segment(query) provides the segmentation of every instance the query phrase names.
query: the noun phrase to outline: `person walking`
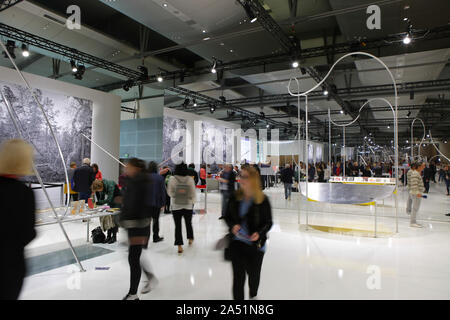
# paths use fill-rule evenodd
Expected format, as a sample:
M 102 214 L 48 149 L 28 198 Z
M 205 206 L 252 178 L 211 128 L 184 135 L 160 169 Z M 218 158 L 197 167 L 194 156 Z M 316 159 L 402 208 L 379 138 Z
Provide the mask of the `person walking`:
M 153 235 L 153 242 L 156 243 L 164 240 L 164 238 L 159 236 L 159 219 L 161 210 L 165 207 L 166 199 L 166 188 L 164 178 L 158 172 L 158 167 L 157 162 L 151 161 L 148 166 L 148 170 L 150 177 L 150 188 L 147 194 L 147 198 L 149 201 L 150 211 L 151 211 Z
M 34 151 L 30 144 L 22 140 L 15 139 L 3 142 L 0 146 L 0 211 L 2 214 L 2 223 L 4 227 L 0 235 L 0 300 L 17 300 L 20 294 L 23 285 L 23 281 L 26 274 L 26 266 L 24 254 L 24 248 L 36 237 L 35 224 L 35 199 L 33 191 L 18 179 L 24 176 L 32 175 L 32 167 Z
M 90 165 L 90 159 L 86 157 L 83 161 L 83 165 L 74 171 L 73 182 L 73 190 L 79 193 L 79 200 L 84 200 L 87 202 L 91 195 L 91 186 L 95 178 L 95 174 L 92 167 Z
M 246 166 L 241 169 L 241 178 L 240 189 L 231 196 L 226 209 L 225 221 L 229 229 L 231 240 L 229 247 L 232 265 L 233 277 L 233 287 L 232 285 L 233 297 L 236 300 L 244 300 L 244 287 L 247 273 L 249 278 L 250 299 L 253 299 L 257 297 L 264 254 L 266 250 L 266 246 L 267 234 L 272 226 L 272 219 L 271 206 L 268 197 L 262 192 L 260 176 L 256 170 L 250 166 Z
M 192 163 L 190 164 L 189 164 L 188 168 L 189 172 L 189 176 L 191 176 L 194 180 L 195 185 L 197 185 L 199 180 L 198 174 L 196 170 L 195 169 L 195 165 L 196 164 Z
M 75 162 L 71 162 L 70 165 L 69 169 L 67 170 L 69 183 L 69 187 L 67 189 L 67 185 L 68 184 L 64 183 L 64 192 L 66 195 L 66 200 L 67 202 L 67 197 L 70 197 L 70 200 L 73 201 L 78 201 L 78 193 L 73 190 L 72 188 L 73 182 L 73 178 L 76 167 L 77 167 Z
M 420 174 L 425 167 L 425 163 L 413 163 L 411 167 L 407 174 L 408 183 L 407 187 L 409 192 L 408 197 L 406 210 L 407 214 L 411 216 L 410 221 L 410 227 L 422 228 L 422 225 L 418 224 L 416 220 L 417 218 L 417 213 L 420 207 L 422 197 L 422 193 L 425 189 L 424 187 L 423 180 Z
M 281 176 L 281 181 L 284 185 L 285 199 L 287 200 L 291 200 L 292 187 L 293 181 L 294 172 L 292 169 L 290 164 L 286 164 L 285 168 L 281 170 L 280 174 Z
M 190 246 L 193 244 L 194 238 L 192 223 L 193 208 L 196 200 L 196 191 L 193 179 L 188 174 L 188 169 L 185 163 L 181 163 L 175 167 L 174 175 L 170 177 L 167 188 L 167 194 L 172 198 L 171 208 L 175 226 L 175 241 L 174 245 L 178 247 L 178 252 L 179 254 L 183 253 L 183 246 L 182 227 L 181 223 L 183 217 L 184 218 L 186 227 L 187 237 Z
M 315 173 L 316 173 L 314 165 L 308 164 L 308 182 L 313 182 L 315 177 Z
M 427 164 L 424 169 L 423 172 L 423 177 L 422 177 L 425 190 L 425 193 L 429 193 L 430 185 L 430 180 L 432 180 L 432 176 L 433 174 L 432 170 L 428 164 Z
M 447 194 L 447 196 L 450 196 L 450 166 L 448 165 L 447 164 L 444 170 L 444 180 L 446 184 Z
M 160 176 L 161 174 L 165 181 L 166 190 L 167 188 L 168 182 L 171 176 L 172 176 L 172 172 L 170 168 L 168 166 L 164 166 L 160 171 Z M 168 193 L 166 193 L 166 199 L 165 203 L 164 212 L 165 214 L 169 214 L 171 213 L 170 208 L 171 201 L 170 197 Z
M 142 250 L 148 246 L 148 241 L 150 234 L 150 230 L 151 212 L 147 203 L 146 197 L 149 184 L 149 177 L 145 170 L 145 163 L 142 159 L 132 158 L 128 161 L 125 169 L 127 180 L 120 200 L 122 203 L 122 208 L 119 215 L 120 221 L 120 225 L 127 230 L 129 243 L 128 254 L 128 259 L 130 270 L 130 288 L 123 300 L 139 300 L 137 293 L 141 277 L 142 269 L 147 277 L 147 282 L 142 290 L 142 294 L 151 291 L 150 283 L 155 277 L 149 266 L 140 262 Z
M 120 208 L 120 204 L 116 203 L 115 200 L 116 197 L 121 195 L 120 190 L 118 186 L 115 182 L 111 180 L 104 179 L 102 180 L 95 180 L 92 184 L 92 192 L 98 194 L 98 196 L 96 204 L 100 206 L 103 205 L 107 205 L 111 208 Z M 110 216 L 99 217 L 102 230 L 107 232 L 107 237 L 104 243 L 111 244 L 117 242 L 117 237 L 118 227 L 114 221 L 114 217 Z
M 331 173 L 330 164 L 324 164 L 324 178 L 325 182 L 328 182 L 329 181 L 331 177 Z
M 220 184 L 219 186 L 222 196 L 221 217 L 219 217 L 219 219 L 223 219 L 225 215 L 225 212 L 228 201 L 232 193 L 234 192 L 235 188 L 235 184 L 236 176 L 233 170 L 233 168 L 231 164 L 226 164 L 222 173 L 219 179 L 218 179 Z

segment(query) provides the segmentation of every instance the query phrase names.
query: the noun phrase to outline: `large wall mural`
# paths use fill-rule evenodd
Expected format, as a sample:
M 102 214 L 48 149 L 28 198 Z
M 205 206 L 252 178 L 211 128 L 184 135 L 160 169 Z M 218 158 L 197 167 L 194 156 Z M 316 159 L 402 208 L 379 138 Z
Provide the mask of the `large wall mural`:
M 63 95 L 38 89 L 35 89 L 35 94 L 45 110 L 62 150 L 67 166 L 73 161 L 80 165 L 83 158 L 91 156 L 91 143 L 81 136 L 80 132 L 91 137 L 92 127 L 92 101 L 80 98 Z M 43 115 L 27 88 L 23 86 L 0 81 L 0 88 L 13 107 L 18 117 L 26 139 L 35 147 L 35 162 L 39 172 L 45 182 L 63 182 L 65 178 L 64 171 L 57 149 Z M 4 104 L 0 102 L 0 142 L 9 139 L 18 137 L 17 133 Z
M 187 121 L 184 119 L 180 119 L 164 116 L 163 125 L 163 159 L 164 165 L 174 168 L 176 163 L 181 159 L 185 159 L 185 155 L 186 139 L 183 143 L 183 134 L 185 134 L 186 127 Z
M 202 132 L 201 155 L 201 163 L 211 164 L 215 162 L 215 163 L 219 164 L 229 162 L 227 163 L 231 163 L 232 159 L 232 148 L 233 130 L 225 127 L 220 127 L 208 122 L 202 122 Z

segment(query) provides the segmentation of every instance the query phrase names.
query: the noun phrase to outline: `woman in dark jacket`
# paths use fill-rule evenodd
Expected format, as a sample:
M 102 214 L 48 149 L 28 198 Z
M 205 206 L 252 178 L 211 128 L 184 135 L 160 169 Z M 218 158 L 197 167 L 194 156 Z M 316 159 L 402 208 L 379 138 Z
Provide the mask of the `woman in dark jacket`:
M 241 178 L 240 189 L 232 195 L 228 203 L 225 219 L 230 231 L 232 240 L 230 244 L 230 253 L 232 262 L 233 274 L 233 298 L 236 300 L 244 300 L 244 289 L 246 273 L 249 275 L 250 298 L 256 298 L 258 291 L 262 263 L 266 246 L 267 234 L 272 226 L 272 221 L 271 206 L 268 199 L 261 190 L 261 183 L 260 176 L 254 168 L 246 166 L 241 171 Z
M 134 158 L 129 160 L 125 169 L 127 177 L 126 186 L 123 190 L 122 205 L 122 209 L 120 215 L 120 225 L 128 231 L 129 245 L 129 250 L 128 259 L 130 267 L 130 288 L 128 293 L 123 300 L 139 300 L 137 292 L 141 276 L 141 267 L 140 258 L 143 248 L 147 248 L 150 231 L 151 212 L 146 200 L 146 196 L 149 186 L 149 178 L 145 171 L 145 161 Z M 150 280 L 155 277 L 149 269 L 144 267 L 144 272 L 148 279 L 147 284 L 143 290 L 143 294 L 149 291 Z
M 35 198 L 32 190 L 23 183 L 18 180 L 20 177 L 32 174 L 33 149 L 26 141 L 16 139 L 7 141 L 2 144 L 0 148 L 0 211 L 2 214 L 2 224 L 5 226 L 0 233 L 0 300 L 14 300 L 18 299 L 23 283 L 23 280 L 26 274 L 26 267 L 24 255 L 24 247 L 36 237 L 35 227 Z

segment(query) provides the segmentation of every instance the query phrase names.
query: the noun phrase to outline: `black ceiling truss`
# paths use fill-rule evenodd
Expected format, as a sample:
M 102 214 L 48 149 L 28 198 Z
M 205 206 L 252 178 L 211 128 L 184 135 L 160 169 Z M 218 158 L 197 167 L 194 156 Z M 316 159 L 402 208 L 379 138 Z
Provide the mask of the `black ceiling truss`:
M 18 3 L 19 3 L 24 0 L 0 0 L 0 12 L 5 10 L 13 6 Z
M 67 46 L 59 44 L 55 42 L 29 33 L 12 27 L 2 23 L 0 23 L 0 34 L 8 38 L 36 47 L 58 54 L 68 59 L 74 60 L 79 63 L 83 63 L 87 65 L 90 65 L 113 72 L 124 76 L 128 78 L 135 79 L 143 76 L 140 72 L 122 66 L 97 57 Z
M 225 101 L 218 100 L 208 96 L 203 95 L 194 91 L 189 90 L 181 87 L 170 87 L 172 88 L 165 89 L 175 93 L 181 96 L 203 101 L 208 104 L 208 108 L 213 104 L 217 109 L 224 108 L 231 111 L 246 117 L 250 120 L 258 120 L 264 122 L 273 126 L 277 128 L 290 128 L 289 124 L 283 122 L 279 122 L 275 120 L 263 117 L 259 114 L 237 107 L 230 103 Z M 191 108 L 191 110 L 197 110 L 197 108 Z
M 383 47 L 394 46 L 398 39 L 398 35 L 391 35 L 386 37 L 375 39 L 367 39 L 363 41 L 353 41 L 331 45 L 309 48 L 303 48 L 297 53 L 296 58 L 300 61 L 305 59 L 341 54 L 345 54 L 350 52 L 361 51 L 365 52 Z M 229 71 L 252 67 L 263 67 L 272 64 L 277 64 L 282 63 L 287 64 L 292 58 L 291 52 L 279 54 L 262 56 L 221 63 L 216 69 L 224 71 Z M 183 69 L 167 72 L 163 72 L 162 75 L 166 81 L 168 80 L 175 81 L 179 79 L 182 73 L 187 78 L 211 73 L 210 66 Z M 438 39 L 450 38 L 450 25 L 439 27 L 430 30 L 426 37 L 416 41 L 440 40 Z M 95 89 L 105 91 L 109 91 L 123 87 L 124 81 L 94 88 Z M 136 82 L 140 84 L 148 84 L 157 82 L 158 74 L 149 76 L 148 80 Z M 417 37 L 421 36 L 418 33 Z
M 401 84 L 397 84 L 398 95 L 409 94 L 412 90 L 417 93 L 424 92 L 422 93 L 439 92 L 450 90 L 450 79 L 443 79 L 437 80 L 411 82 L 406 82 Z M 337 94 L 345 94 L 352 95 L 351 102 L 358 102 L 352 98 L 358 97 L 379 96 L 394 96 L 394 87 L 390 84 L 386 84 L 384 85 L 380 85 L 356 87 L 348 89 L 346 88 L 337 89 Z M 288 94 L 276 94 L 272 95 L 266 95 L 262 97 L 252 97 L 228 100 L 228 102 L 236 106 L 243 107 L 252 107 L 277 103 L 285 103 L 292 100 L 292 96 Z M 310 101 L 327 99 L 323 95 L 322 90 L 316 90 L 307 95 Z M 198 109 L 200 110 L 206 106 L 199 103 Z M 360 102 L 364 102 L 364 100 L 357 100 Z M 301 104 L 304 104 L 304 100 L 302 100 Z

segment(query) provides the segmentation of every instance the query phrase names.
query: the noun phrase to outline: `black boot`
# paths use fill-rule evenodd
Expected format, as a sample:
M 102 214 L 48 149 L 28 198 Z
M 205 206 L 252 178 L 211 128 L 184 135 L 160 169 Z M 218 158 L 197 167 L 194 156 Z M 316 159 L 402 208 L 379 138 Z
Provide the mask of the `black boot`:
M 112 236 L 109 242 L 107 243 L 110 244 L 115 243 L 117 240 L 116 236 L 118 229 L 119 228 L 115 227 L 111 229 L 110 228 L 112 235 Z
M 107 229 L 107 237 L 104 242 L 105 243 L 109 243 L 110 240 L 111 242 L 111 235 L 112 233 L 110 228 L 108 231 Z

